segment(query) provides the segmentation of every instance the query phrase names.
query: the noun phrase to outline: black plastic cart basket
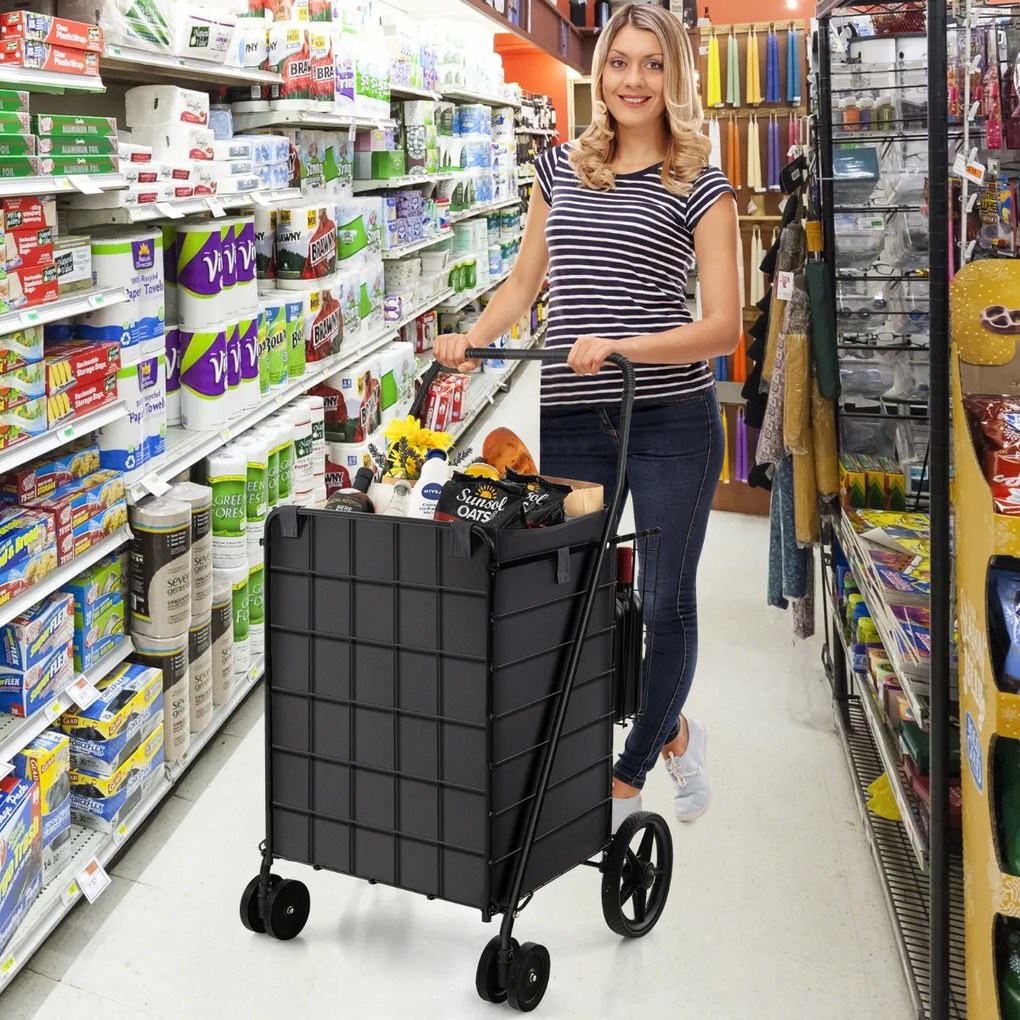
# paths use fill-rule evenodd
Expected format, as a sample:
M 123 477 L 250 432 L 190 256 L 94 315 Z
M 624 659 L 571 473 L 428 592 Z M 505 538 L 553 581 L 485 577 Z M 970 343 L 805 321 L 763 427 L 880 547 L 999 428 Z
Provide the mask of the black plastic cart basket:
M 275 858 L 299 862 L 478 908 L 486 921 L 502 913 L 501 929 L 480 954 L 475 985 L 481 998 L 529 1012 L 542 1000 L 550 973 L 546 947 L 513 939 L 514 921 L 536 889 L 581 863 L 601 870 L 603 912 L 611 930 L 627 938 L 647 935 L 660 917 L 668 895 L 672 866 L 671 832 L 661 815 L 636 812 L 610 835 L 613 724 L 640 710 L 641 611 L 621 614 L 617 601 L 616 540 L 634 393 L 634 372 L 626 358 L 612 356 L 625 379 L 617 489 L 608 509 L 546 529 L 492 531 L 476 525 L 290 508 L 275 511 L 266 526 L 266 830 L 260 874 L 247 885 L 240 904 L 241 920 L 249 930 L 285 940 L 300 934 L 311 906 L 306 886 L 270 871 Z M 567 356 L 555 351 L 502 351 L 498 356 L 525 361 Z M 471 350 L 470 358 L 494 357 L 490 350 Z

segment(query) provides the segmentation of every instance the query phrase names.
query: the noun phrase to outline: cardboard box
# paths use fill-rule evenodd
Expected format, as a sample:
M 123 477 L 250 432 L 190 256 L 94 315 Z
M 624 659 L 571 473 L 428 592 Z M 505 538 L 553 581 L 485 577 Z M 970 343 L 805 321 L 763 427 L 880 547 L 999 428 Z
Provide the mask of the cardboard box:
M 0 373 L 0 411 L 15 408 L 31 400 L 37 399 L 45 394 L 45 376 L 44 365 L 39 361 Z
M 41 434 L 47 430 L 46 398 L 40 398 L 0 413 L 0 449 L 5 449 L 34 436 Z
M 35 134 L 40 137 L 117 137 L 118 127 L 116 118 L 51 114 L 40 114 L 32 117 L 32 127 Z
M 125 632 L 125 602 L 123 596 L 119 595 L 105 604 L 104 610 L 95 615 L 89 627 L 85 628 L 74 627 L 72 618 L 75 669 L 80 672 L 90 669 L 116 647 L 123 639 Z
M 65 448 L 59 456 L 41 458 L 4 476 L 0 484 L 0 498 L 10 502 L 27 503 L 44 498 L 62 487 L 86 477 L 99 470 L 101 459 L 98 445 L 92 442 L 83 442 L 77 446 Z
M 47 729 L 12 759 L 16 776 L 36 783 L 39 787 L 42 840 L 42 878 L 44 885 L 69 862 L 71 854 L 70 825 L 70 741 L 65 735 Z
M 570 486 L 572 491 L 567 497 L 564 503 L 565 512 L 568 518 L 579 517 L 603 511 L 604 505 L 604 490 L 602 485 L 585 481 L 558 478 L 542 475 L 546 480 L 557 484 Z
M 100 514 L 76 526 L 73 533 L 73 555 L 77 556 L 105 540 L 128 523 L 127 501 L 125 499 L 106 509 Z
M 18 565 L 39 555 L 50 543 L 54 535 L 52 521 L 29 509 L 18 507 L 6 508 L 0 521 L 0 571 Z
M 96 684 L 100 696 L 86 709 L 73 708 L 62 716 L 58 723 L 60 729 L 70 737 L 89 741 L 106 742 L 117 737 L 128 728 L 133 717 L 147 714 L 151 704 L 162 696 L 162 673 L 159 669 L 126 662 Z
M 126 493 L 122 472 L 110 470 L 100 470 L 85 478 L 62 487 L 32 505 L 57 511 L 63 515 L 61 519 L 75 529 L 94 518 L 101 517 L 124 501 Z
M 103 48 L 103 31 L 98 25 L 26 11 L 13 11 L 4 14 L 0 26 L 0 34 L 4 38 L 20 38 L 93 52 L 99 55 Z
M 38 156 L 0 156 L 0 180 L 20 179 L 38 176 L 40 172 Z
M 57 176 L 119 174 L 120 163 L 118 155 L 97 155 L 93 156 L 81 155 L 69 155 L 65 156 L 39 156 L 39 170 L 41 174 Z
M 72 581 L 62 586 L 61 591 L 70 594 L 74 601 L 74 620 L 76 629 L 90 628 L 113 600 L 127 596 L 128 582 L 126 553 L 121 552 L 105 557 L 84 571 Z
M 35 136 L 26 134 L 2 134 L 0 138 L 0 157 L 19 157 L 36 156 L 38 152 L 38 143 Z
M 53 396 L 86 382 L 102 380 L 120 370 L 120 345 L 113 342 L 69 342 L 50 346 L 46 350 L 45 362 L 46 366 L 47 394 Z
M 0 63 L 13 66 L 79 76 L 99 77 L 99 53 L 53 44 L 17 38 L 2 38 L 0 42 Z
M 62 592 L 51 594 L 30 610 L 16 618 L 0 629 L 0 665 L 24 669 L 30 668 L 42 661 L 73 637 L 75 631 L 74 618 L 74 601 L 72 595 Z
M 53 227 L 46 226 L 35 228 L 31 227 L 7 231 L 4 236 L 5 246 L 4 251 L 5 267 L 8 272 L 24 267 L 44 267 L 53 264 L 53 244 L 56 231 Z
M 26 718 L 47 705 L 54 695 L 66 688 L 74 680 L 73 653 L 72 639 L 68 639 L 66 643 L 56 649 L 48 658 L 25 670 L 0 665 L 0 712 Z
M 42 326 L 34 326 L 0 336 L 0 370 L 7 371 L 21 366 L 25 364 L 41 362 L 44 355 L 44 331 Z
M 64 136 L 48 136 L 38 139 L 35 153 L 44 157 L 60 158 L 75 157 L 117 157 L 119 162 L 119 149 L 116 137 L 82 136 L 78 137 Z
M 5 232 L 20 229 L 50 227 L 57 229 L 57 209 L 55 199 L 24 196 L 3 199 L 3 216 Z
M 70 738 L 71 763 L 74 770 L 100 778 L 112 778 L 119 768 L 128 760 L 163 722 L 163 698 L 161 673 L 157 670 L 146 670 L 159 676 L 159 689 L 151 700 L 141 709 L 132 715 L 117 735 L 103 740 L 97 740 L 77 735 Z M 139 670 L 144 668 L 136 665 L 134 669 Z
M 27 112 L 11 111 L 0 111 L 0 134 L 32 134 L 31 127 L 31 118 Z
M 109 833 L 114 831 L 123 819 L 134 809 L 155 777 L 161 775 L 164 758 L 163 747 L 163 727 L 161 723 L 128 760 L 110 777 L 95 776 L 86 771 L 71 770 L 71 807 L 72 821 L 79 825 Z
M 54 263 L 57 267 L 59 293 L 62 298 L 73 293 L 91 291 L 93 288 L 91 246 L 90 238 L 77 235 L 64 235 L 54 239 Z
M 0 89 L 0 112 L 6 112 L 29 113 L 29 99 L 30 93 L 26 91 L 21 91 Z
M 7 273 L 6 280 L 0 280 L 0 312 L 4 312 L 36 306 L 56 300 L 59 296 L 58 272 L 51 260 L 48 266 L 26 267 Z
M 47 398 L 47 414 L 50 427 L 88 414 L 117 400 L 117 378 L 115 373 L 105 377 L 80 383 L 54 396 Z
M 39 787 L 32 781 L 10 776 L 0 781 L 0 952 L 4 949 L 37 897 L 42 883 L 42 830 Z

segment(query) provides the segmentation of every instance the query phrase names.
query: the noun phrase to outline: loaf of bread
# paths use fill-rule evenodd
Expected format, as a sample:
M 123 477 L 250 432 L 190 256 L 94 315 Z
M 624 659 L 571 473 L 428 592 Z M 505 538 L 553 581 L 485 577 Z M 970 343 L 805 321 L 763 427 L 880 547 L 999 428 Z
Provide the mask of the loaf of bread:
M 537 466 L 524 442 L 510 429 L 500 427 L 489 433 L 483 444 L 482 457 L 485 462 L 493 466 L 503 476 L 509 468 L 524 475 L 534 475 L 538 473 Z

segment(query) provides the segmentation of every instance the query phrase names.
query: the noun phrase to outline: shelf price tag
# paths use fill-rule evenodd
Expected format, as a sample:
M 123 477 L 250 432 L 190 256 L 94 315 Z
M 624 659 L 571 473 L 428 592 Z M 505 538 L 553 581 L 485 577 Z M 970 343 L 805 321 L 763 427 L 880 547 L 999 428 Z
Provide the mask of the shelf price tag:
M 169 202 L 157 202 L 155 207 L 162 217 L 172 219 L 179 219 L 183 218 L 185 214 L 181 209 Z
M 106 302 L 106 295 L 102 293 L 97 293 L 88 296 L 87 301 L 88 304 L 91 308 L 96 309 L 102 307 Z
M 209 210 L 215 218 L 222 218 L 226 216 L 226 213 L 223 207 L 216 198 L 211 197 L 206 199 L 206 204 Z
M 14 771 L 14 765 L 9 762 L 0 762 L 0 780 L 4 779 Z
M 8 954 L 0 964 L 0 988 L 9 981 L 15 969 L 15 959 L 13 954 Z
M 72 175 L 67 178 L 72 187 L 81 193 L 87 195 L 96 195 L 102 193 L 102 188 L 93 180 L 87 175 Z
M 260 192 L 256 191 L 251 193 L 251 198 L 253 203 L 262 207 L 268 207 L 270 204 L 269 198 Z
M 73 681 L 66 689 L 68 694 L 80 709 L 85 710 L 99 698 L 99 691 L 83 673 Z
M 77 883 L 83 893 L 90 903 L 94 903 L 102 893 L 111 883 L 111 879 L 94 856 L 77 877 Z
M 129 834 L 129 828 L 128 823 L 124 821 L 113 831 L 112 836 L 115 846 L 120 846 L 127 838 Z
M 171 490 L 171 485 L 154 472 L 141 480 L 141 486 L 157 497 L 163 496 Z
M 60 434 L 63 439 L 70 440 L 76 437 L 77 431 L 74 425 L 70 425 L 61 430 Z
M 54 722 L 63 712 L 63 705 L 62 701 L 59 697 L 52 700 L 44 709 L 44 715 L 49 722 Z
M 69 886 L 61 893 L 61 902 L 66 907 L 70 907 L 77 898 L 81 890 L 77 880 L 71 882 Z
M 23 327 L 28 328 L 38 323 L 40 318 L 39 310 L 31 310 L 20 313 L 20 321 Z

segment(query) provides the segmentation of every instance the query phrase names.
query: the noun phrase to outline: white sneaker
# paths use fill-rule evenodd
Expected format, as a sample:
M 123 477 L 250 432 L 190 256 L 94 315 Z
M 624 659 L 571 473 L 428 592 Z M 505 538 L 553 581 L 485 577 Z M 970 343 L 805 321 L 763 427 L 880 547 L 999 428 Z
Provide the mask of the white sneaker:
M 702 817 L 708 809 L 711 797 L 711 791 L 706 761 L 707 729 L 703 723 L 688 718 L 687 723 L 689 737 L 688 746 L 684 754 L 678 757 L 671 753 L 666 763 L 666 768 L 675 786 L 674 805 L 676 816 L 681 822 L 690 822 Z
M 611 833 L 615 834 L 626 818 L 633 814 L 642 810 L 641 804 L 642 800 L 641 793 L 631 798 L 612 797 Z

